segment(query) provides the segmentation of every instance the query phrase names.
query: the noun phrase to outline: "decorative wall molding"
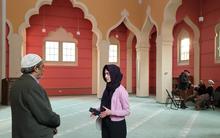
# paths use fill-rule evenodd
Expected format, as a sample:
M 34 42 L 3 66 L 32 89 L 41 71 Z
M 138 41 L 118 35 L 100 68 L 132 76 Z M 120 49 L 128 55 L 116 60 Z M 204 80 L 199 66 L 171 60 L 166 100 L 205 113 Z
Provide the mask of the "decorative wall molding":
M 153 26 L 155 25 L 156 26 L 156 30 L 158 30 L 158 26 L 155 20 L 152 18 L 151 13 L 151 8 L 152 7 L 148 6 L 146 12 L 146 19 L 145 20 L 142 28 L 141 31 L 144 35 L 149 36 L 150 34 L 150 32 Z
M 163 17 L 164 21 L 163 20 L 162 24 L 161 28 L 158 28 L 158 34 L 162 33 L 163 39 L 171 39 L 169 40 L 173 41 L 172 33 L 173 27 L 176 21 L 176 12 L 178 7 L 182 4 L 182 0 L 169 0 L 169 1 L 165 7 L 164 14 L 164 19 Z
M 129 12 L 125 9 L 123 11 L 122 9 L 121 16 L 124 17 L 128 17 L 129 16 Z
M 48 36 L 44 39 L 47 40 L 55 40 L 64 41 L 68 41 L 75 42 L 76 40 L 76 42 L 78 41 L 74 38 L 72 33 L 71 32 L 67 32 L 63 27 L 60 27 L 58 28 L 54 31 L 49 32 Z
M 12 22 L 11 24 L 10 20 L 6 20 L 6 24 L 7 23 L 9 28 L 9 32 L 7 38 L 9 41 L 10 39 L 11 38 L 14 31 L 13 29 Z M 9 46 L 10 46 L 10 45 L 9 44 Z
M 110 32 L 116 28 L 123 22 L 128 29 L 133 33 L 134 33 L 136 37 L 140 36 L 140 31 L 137 27 L 132 24 L 128 17 L 129 16 L 129 12 L 125 9 L 123 11 L 122 9 L 121 16 L 121 17 L 119 21 L 110 28 L 109 29 L 107 32 L 106 36 L 106 40 L 109 41 L 109 38 Z
M 81 9 L 84 13 L 84 17 L 90 21 L 91 21 L 92 25 L 92 32 L 94 32 L 96 34 L 97 38 L 97 43 L 103 39 L 102 37 L 102 33 L 98 27 L 98 24 L 94 16 L 91 14 L 90 13 L 86 5 L 81 2 L 77 0 L 70 0 L 72 3 L 73 7 L 77 7 Z
M 40 13 L 39 12 L 40 7 L 42 7 L 44 5 L 51 5 L 53 0 L 38 0 L 36 3 L 34 8 L 29 9 L 26 13 L 24 19 L 25 17 L 25 20 L 19 27 L 18 33 L 22 36 L 23 33 L 26 32 L 26 28 L 30 27 L 30 25 L 29 21 L 31 17 L 32 16 Z
M 199 42 L 200 35 L 200 31 L 198 27 L 197 28 L 196 24 L 193 23 L 191 19 L 187 16 L 184 18 L 185 23 L 190 26 L 190 27 L 193 31 L 194 35 L 194 40 L 192 41 L 198 41 Z
M 193 31 L 194 36 L 192 42 L 194 42 L 190 45 L 193 45 L 194 51 L 194 84 L 198 84 L 200 79 L 200 68 L 199 70 L 200 66 L 200 45 L 199 41 L 200 37 L 200 31 L 197 25 L 194 23 L 193 22 L 190 18 L 186 16 L 184 19 L 185 23 L 190 26 L 190 27 Z
M 19 31 L 18 31 L 21 36 L 25 36 L 23 34 L 30 25 L 29 21 L 31 16 L 36 15 L 34 14 L 39 14 L 39 10 L 41 6 L 46 5 L 51 5 L 53 0 L 38 0 L 36 3 L 34 8 L 28 10 L 25 15 L 25 20 L 19 27 Z M 89 13 L 88 9 L 83 3 L 76 0 L 70 0 L 71 4 L 72 2 L 73 7 L 77 7 L 81 9 L 84 13 L 84 17 L 90 21 L 91 21 L 92 25 L 92 30 L 97 36 L 97 41 L 100 41 L 102 38 L 102 34 L 100 30 L 99 30 L 97 26 L 97 22 L 94 16 Z

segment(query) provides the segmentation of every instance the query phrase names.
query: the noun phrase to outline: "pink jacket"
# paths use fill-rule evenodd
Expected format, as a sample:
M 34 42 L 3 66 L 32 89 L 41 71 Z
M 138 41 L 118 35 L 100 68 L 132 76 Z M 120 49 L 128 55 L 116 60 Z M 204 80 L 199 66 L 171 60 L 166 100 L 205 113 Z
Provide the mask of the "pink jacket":
M 126 89 L 121 85 L 115 90 L 115 92 L 113 94 L 111 102 L 111 115 L 110 117 L 112 121 L 120 121 L 124 119 L 126 118 L 124 117 L 130 114 L 130 112 L 128 98 L 128 93 Z

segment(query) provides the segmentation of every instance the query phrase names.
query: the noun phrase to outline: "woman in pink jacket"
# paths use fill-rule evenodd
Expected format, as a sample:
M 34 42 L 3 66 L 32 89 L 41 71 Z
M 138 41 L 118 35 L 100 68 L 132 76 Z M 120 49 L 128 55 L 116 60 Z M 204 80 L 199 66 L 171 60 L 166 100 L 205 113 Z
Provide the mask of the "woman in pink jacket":
M 103 93 L 102 100 L 101 98 L 100 112 L 101 112 L 99 116 L 102 118 L 102 128 L 101 126 L 102 134 L 102 138 L 126 138 L 127 132 L 125 117 L 126 116 L 130 114 L 129 107 L 128 97 L 128 93 L 125 88 L 121 85 L 122 75 L 122 74 L 119 67 L 115 65 L 111 64 L 109 65 L 105 65 L 103 69 L 103 78 L 106 83 L 106 87 Z

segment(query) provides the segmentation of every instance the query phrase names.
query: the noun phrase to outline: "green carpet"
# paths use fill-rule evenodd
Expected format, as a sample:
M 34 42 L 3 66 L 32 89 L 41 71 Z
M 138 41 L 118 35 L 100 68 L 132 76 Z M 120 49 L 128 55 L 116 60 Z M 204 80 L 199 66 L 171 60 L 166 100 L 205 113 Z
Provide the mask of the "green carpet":
M 195 111 L 192 105 L 188 108 L 184 110 L 181 109 L 177 110 L 173 110 L 167 107 L 163 104 L 156 103 L 155 99 L 153 97 L 145 98 L 139 98 L 134 96 L 130 96 L 129 99 L 130 103 L 131 113 L 126 119 L 127 123 L 127 129 L 128 133 L 127 138 L 220 138 L 220 111 L 218 108 L 214 111 L 210 109 L 207 110 Z M 61 116 L 61 125 L 58 129 L 58 133 L 54 138 L 101 138 L 100 134 L 100 130 L 96 126 L 95 119 L 89 118 L 90 114 L 88 111 L 89 107 L 99 107 L 100 100 L 94 96 L 61 96 L 59 97 L 50 97 L 53 109 Z M 11 138 L 11 115 L 10 106 L 0 106 L 0 138 Z

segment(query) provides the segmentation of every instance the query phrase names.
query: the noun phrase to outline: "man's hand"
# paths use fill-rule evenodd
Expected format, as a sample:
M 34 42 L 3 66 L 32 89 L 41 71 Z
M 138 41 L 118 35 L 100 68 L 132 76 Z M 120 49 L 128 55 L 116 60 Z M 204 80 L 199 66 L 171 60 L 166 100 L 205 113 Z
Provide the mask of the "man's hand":
M 55 128 L 53 128 L 53 134 L 56 135 L 57 133 L 57 129 Z

